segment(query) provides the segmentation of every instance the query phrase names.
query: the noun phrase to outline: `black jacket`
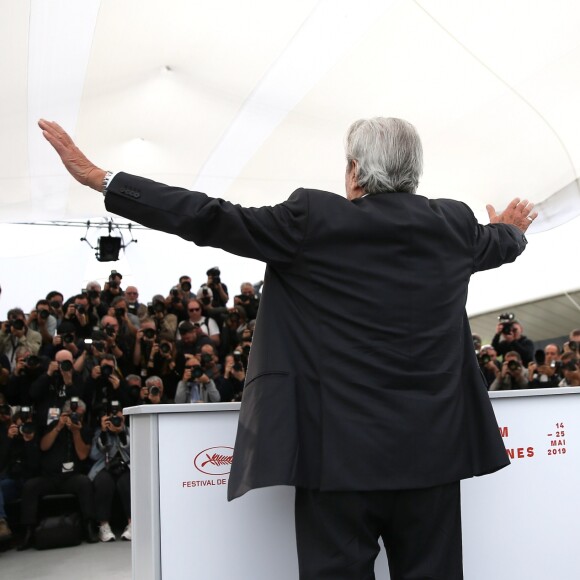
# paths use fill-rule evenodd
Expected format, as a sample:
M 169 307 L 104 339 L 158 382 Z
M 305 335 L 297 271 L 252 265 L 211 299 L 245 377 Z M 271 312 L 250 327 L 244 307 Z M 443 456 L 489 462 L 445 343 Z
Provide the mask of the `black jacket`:
M 517 227 L 501 224 L 480 226 L 466 204 L 450 200 L 429 200 L 422 196 L 403 193 L 373 194 L 351 202 L 333 193 L 299 188 L 285 202 L 272 207 L 246 208 L 218 199 L 119 172 L 111 182 L 106 198 L 106 209 L 149 227 L 179 235 L 198 244 L 216 247 L 268 263 L 241 408 L 228 494 L 231 500 L 253 488 L 283 484 L 326 490 L 378 490 L 428 487 L 494 471 L 509 464 L 474 351 L 465 306 L 470 274 L 512 261 L 525 249 L 525 239 Z

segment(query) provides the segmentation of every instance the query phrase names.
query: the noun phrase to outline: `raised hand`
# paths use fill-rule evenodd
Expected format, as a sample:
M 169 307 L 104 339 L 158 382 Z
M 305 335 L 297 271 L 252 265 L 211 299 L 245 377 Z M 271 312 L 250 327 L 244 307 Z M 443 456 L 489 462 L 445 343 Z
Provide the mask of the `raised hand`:
M 37 123 L 42 130 L 44 136 L 53 147 L 61 159 L 65 167 L 74 178 L 82 184 L 90 187 L 98 191 L 102 191 L 103 180 L 106 174 L 106 172 L 90 162 L 75 144 L 69 135 L 57 123 L 48 121 L 42 119 Z
M 497 214 L 493 206 L 489 204 L 486 207 L 489 217 L 491 223 L 504 223 L 514 225 L 524 232 L 528 229 L 529 226 L 537 216 L 539 212 L 533 210 L 534 205 L 526 200 L 520 200 L 520 198 L 514 198 L 503 212 Z

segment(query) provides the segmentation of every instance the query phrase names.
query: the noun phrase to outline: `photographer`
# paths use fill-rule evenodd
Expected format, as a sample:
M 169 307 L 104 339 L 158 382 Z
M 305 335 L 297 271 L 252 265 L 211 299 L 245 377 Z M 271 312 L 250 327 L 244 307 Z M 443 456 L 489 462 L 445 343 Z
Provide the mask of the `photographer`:
M 114 355 L 118 365 L 123 374 L 128 374 L 132 369 L 131 358 L 132 348 L 124 337 L 119 334 L 119 322 L 116 317 L 107 315 L 101 319 L 101 327 L 106 337 L 105 341 L 106 347 L 106 352 Z
M 76 337 L 83 339 L 90 337 L 93 326 L 97 325 L 98 319 L 91 320 L 89 313 L 89 302 L 87 294 L 80 294 L 69 300 L 65 308 L 64 316 L 58 328 L 67 321 L 73 325 Z
M 0 330 L 0 354 L 5 354 L 10 362 L 11 370 L 14 370 L 16 363 L 15 355 L 17 348 L 23 346 L 28 348 L 32 354 L 37 355 L 42 343 L 42 338 L 40 333 L 28 328 L 26 324 L 24 312 L 19 308 L 14 308 L 8 311 L 8 320 L 2 323 Z
M 41 299 L 36 302 L 35 309 L 30 312 L 27 322 L 27 327 L 40 333 L 42 338 L 42 346 L 51 345 L 53 337 L 56 333 L 57 327 L 57 320 L 50 312 L 50 306 L 47 300 Z
M 151 345 L 149 357 L 145 368 L 146 372 L 145 375 L 149 377 L 154 376 L 160 376 L 163 382 L 165 394 L 168 400 L 173 400 L 176 392 L 177 386 L 183 365 L 183 360 L 177 361 L 177 354 L 175 342 L 172 337 L 166 335 L 160 334 L 157 340 Z
M 23 486 L 21 521 L 27 530 L 24 539 L 18 550 L 26 549 L 30 546 L 34 527 L 37 518 L 38 504 L 41 497 L 51 494 L 71 493 L 77 496 L 84 522 L 87 542 L 92 543 L 98 541 L 94 527 L 94 501 L 92 483 L 85 474 L 85 465 L 91 448 L 92 431 L 84 425 L 85 403 L 79 399 L 74 397 L 66 401 L 58 417 L 49 423 L 40 439 L 41 459 L 41 475 L 27 480 Z
M 257 316 L 259 305 L 259 299 L 255 294 L 253 284 L 246 282 L 241 284 L 240 289 L 241 293 L 234 297 L 234 305 L 242 307 L 244 310 L 246 320 L 254 320 Z
M 95 462 L 88 475 L 89 479 L 93 481 L 95 496 L 95 513 L 99 528 L 99 538 L 101 542 L 108 542 L 116 540 L 109 523 L 111 518 L 112 508 L 115 491 L 119 494 L 128 524 L 120 537 L 124 540 L 131 541 L 130 466 L 130 456 L 129 433 L 125 425 L 125 421 L 119 401 L 113 400 L 100 419 L 100 426 L 97 430 L 93 439 L 90 457 Z
M 108 282 L 105 285 L 100 297 L 102 302 L 107 308 L 111 306 L 113 300 L 118 296 L 122 296 L 124 293 L 121 286 L 122 275 L 115 270 L 111 270 Z
M 182 321 L 179 326 L 179 332 L 180 338 L 176 343 L 177 357 L 180 358 L 186 354 L 196 354 L 201 346 L 208 344 L 213 345 L 208 336 L 199 331 L 199 325 L 196 326 L 188 321 Z
M 567 356 L 565 361 L 563 356 L 562 369 L 563 379 L 559 386 L 580 386 L 580 360 L 572 356 L 569 357 Z
M 218 324 L 214 319 L 204 315 L 201 301 L 197 299 L 193 299 L 188 302 L 187 307 L 189 321 L 197 330 L 198 335 L 202 334 L 208 336 L 212 342 L 219 348 L 221 338 Z M 210 300 L 209 295 L 202 299 Z M 207 289 L 200 289 L 200 292 L 202 292 Z
M 21 496 L 24 482 L 40 474 L 40 451 L 36 434 L 37 429 L 30 407 L 23 407 L 10 418 L 10 409 L 9 405 L 1 404 L 0 409 L 0 467 L 0 539 L 8 539 L 12 536 L 6 520 L 5 504 L 17 501 Z M 8 422 L 3 421 L 4 417 L 8 417 Z M 4 426 L 7 425 L 6 432 Z
M 511 351 L 506 353 L 502 367 L 500 372 L 490 387 L 490 391 L 505 390 L 528 389 L 527 371 L 522 365 L 522 361 L 519 353 L 515 351 Z
M 154 321 L 158 333 L 161 332 L 175 336 L 177 331 L 178 319 L 176 315 L 168 312 L 166 301 L 162 295 L 154 295 L 151 303 L 148 303 L 148 316 Z
M 212 300 L 210 304 L 212 308 L 225 308 L 229 299 L 227 286 L 221 281 L 221 273 L 219 267 L 214 267 L 209 269 L 206 273 L 208 277 L 206 285 L 212 291 Z
M 240 351 L 234 351 L 232 354 L 228 354 L 225 358 L 225 364 L 223 378 L 224 380 L 217 385 L 220 392 L 222 402 L 241 401 L 244 385 L 245 377 L 246 377 L 242 354 Z
M 108 312 L 108 316 L 114 316 L 117 320 L 119 324 L 119 334 L 129 343 L 134 340 L 134 338 L 140 325 L 140 319 L 134 314 L 129 313 L 125 296 L 120 296 L 115 298 L 112 302 Z
M 101 285 L 96 281 L 92 281 L 87 284 L 86 293 L 89 303 L 88 310 L 90 319 L 98 321 L 105 315 L 107 314 L 108 306 L 101 301 Z
M 483 345 L 479 351 L 478 358 L 478 362 L 483 375 L 484 375 L 488 389 L 500 373 L 501 369 L 501 365 L 497 359 L 497 354 L 494 348 L 490 345 Z
M 54 290 L 49 292 L 46 296 L 46 300 L 48 301 L 50 308 L 50 313 L 54 316 L 57 321 L 57 326 L 63 318 L 64 314 L 63 308 L 64 298 L 63 294 L 58 291 Z
M 559 347 L 554 344 L 549 344 L 542 350 L 537 350 L 535 354 L 535 362 L 529 363 L 528 368 L 529 388 L 546 388 L 557 387 L 561 379 L 560 370 L 561 368 Z
M 53 360 L 49 362 L 48 368 L 39 375 L 37 379 L 32 382 L 30 388 L 30 397 L 37 411 L 37 419 L 40 425 L 50 424 L 60 413 L 59 412 L 66 400 L 72 397 L 83 397 L 84 387 L 81 376 L 74 371 L 72 354 L 67 350 L 63 349 L 56 353 Z
M 82 364 L 76 365 L 76 360 L 80 355 L 84 349 L 84 345 L 81 343 L 77 343 L 76 326 L 68 320 L 64 319 L 58 327 L 57 334 L 53 337 L 51 346 L 43 349 L 49 358 L 53 358 L 56 353 L 57 352 L 63 349 L 70 351 L 75 361 L 75 369 L 82 370 Z
M 139 393 L 139 399 L 137 403 L 138 405 L 143 404 L 166 404 L 167 402 L 164 396 L 164 389 L 163 382 L 160 377 L 152 376 L 147 378 Z
M 14 406 L 30 406 L 32 402 L 30 392 L 31 385 L 42 373 L 45 367 L 48 363 L 45 357 L 40 357 L 33 355 L 27 347 L 19 347 L 16 352 L 16 365 L 13 373 L 10 377 L 4 391 L 7 403 Z
M 136 316 L 139 321 L 147 315 L 147 310 L 146 306 L 138 302 L 139 294 L 137 287 L 133 286 L 128 286 L 125 290 L 126 305 L 128 314 Z
M 247 326 L 244 308 L 240 306 L 237 306 L 229 309 L 221 328 L 221 337 L 220 352 L 222 360 L 228 353 L 233 352 L 239 346 L 241 339 L 241 333 Z
M 175 398 L 175 403 L 197 403 L 220 402 L 220 394 L 213 380 L 208 377 L 198 357 L 190 355 L 185 355 L 186 359 L 183 375 L 177 386 L 177 390 Z
M 110 354 L 104 354 L 97 365 L 93 367 L 90 378 L 85 382 L 85 399 L 87 403 L 89 417 L 88 424 L 92 426 L 97 427 L 96 422 L 100 417 L 103 411 L 107 409 L 109 402 L 115 400 L 120 402 L 121 408 L 132 405 L 132 401 L 129 389 L 117 367 L 116 361 L 114 356 Z
M 179 284 L 171 288 L 169 295 L 165 300 L 167 312 L 176 316 L 178 321 L 181 321 L 187 319 L 187 301 L 196 296 L 191 291 L 191 277 L 184 275 L 179 278 Z
M 507 352 L 512 351 L 518 352 L 524 365 L 527 366 L 534 358 L 534 345 L 532 341 L 523 335 L 523 329 L 521 325 L 515 318 L 513 313 L 506 313 L 499 316 L 499 322 L 496 328 L 496 333 L 492 341 L 492 345 L 499 356 L 505 356 Z

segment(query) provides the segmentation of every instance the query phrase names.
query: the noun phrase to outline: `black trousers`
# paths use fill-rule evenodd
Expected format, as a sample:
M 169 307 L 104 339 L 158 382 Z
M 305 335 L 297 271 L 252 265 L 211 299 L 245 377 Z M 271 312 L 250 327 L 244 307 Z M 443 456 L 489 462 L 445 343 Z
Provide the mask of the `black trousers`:
M 381 536 L 387 552 L 391 580 L 463 580 L 462 547 L 459 481 L 451 484 L 415 490 L 356 492 L 325 492 L 297 488 L 295 504 L 296 530 L 300 580 L 374 580 L 374 563 L 380 549 L 378 541 Z
M 119 476 L 114 476 L 105 469 L 102 469 L 95 477 L 93 481 L 95 492 L 96 519 L 99 521 L 109 521 L 111 517 L 111 512 L 114 495 L 116 489 L 118 491 L 126 517 L 129 519 L 131 515 L 130 488 L 130 470 Z
M 85 520 L 94 519 L 94 500 L 92 483 L 88 477 L 83 474 L 73 473 L 60 475 L 34 477 L 25 482 L 22 493 L 21 523 L 25 525 L 32 525 L 36 524 L 39 500 L 46 495 L 65 493 L 70 493 L 77 496 L 81 513 Z

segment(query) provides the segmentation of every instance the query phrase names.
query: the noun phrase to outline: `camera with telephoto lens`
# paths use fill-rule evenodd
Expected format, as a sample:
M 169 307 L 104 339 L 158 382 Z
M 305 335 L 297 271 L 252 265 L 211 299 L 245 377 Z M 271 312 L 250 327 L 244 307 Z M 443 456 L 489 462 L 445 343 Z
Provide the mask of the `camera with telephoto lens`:
M 43 310 L 39 310 L 38 313 L 39 318 L 46 320 L 49 316 L 50 314 L 48 310 L 42 309 Z
M 84 314 L 86 313 L 86 309 L 84 305 L 80 304 L 74 304 L 75 309 L 76 309 L 79 314 Z
M 24 329 L 25 324 L 24 320 L 20 319 L 15 319 L 7 322 L 7 331 L 9 332 L 12 328 L 15 330 L 20 331 Z
M 73 370 L 73 365 L 72 361 L 68 360 L 64 360 L 59 363 L 59 367 L 61 371 L 65 372 L 69 372 Z
M 36 427 L 34 423 L 30 422 L 23 422 L 19 427 L 19 433 L 22 435 L 31 435 L 35 433 L 36 431 Z
M 156 333 L 155 329 L 151 328 L 147 328 L 143 330 L 143 334 L 145 338 L 150 339 L 151 339 L 155 338 L 156 334 Z
M 87 293 L 89 300 L 91 300 L 91 301 L 96 299 L 99 298 L 99 292 L 96 290 L 89 290 Z
M 515 372 L 521 369 L 522 368 L 521 364 L 517 361 L 516 360 L 513 360 L 509 361 L 507 366 L 508 366 L 509 371 L 514 372 Z
M 514 313 L 507 312 L 499 315 L 498 318 L 499 321 L 502 325 L 502 334 L 506 335 L 511 334 L 515 317 Z
M 492 360 L 489 354 L 485 353 L 478 356 L 478 359 L 480 366 L 484 366 L 486 365 Z
M 535 356 L 534 354 L 535 361 L 538 366 L 542 366 L 545 365 L 546 359 L 545 351 L 543 349 L 539 349 L 535 351 Z
M 71 415 L 70 413 L 71 422 L 76 425 L 80 424 L 80 416 L 78 413 L 79 402 L 79 398 L 77 397 L 71 397 L 70 404 Z
M 205 368 L 210 365 L 213 361 L 213 356 L 210 354 L 206 353 L 202 353 L 201 358 L 201 366 Z
M 207 276 L 211 276 L 212 278 L 213 283 L 217 284 L 221 283 L 220 275 L 221 273 L 220 269 L 217 267 L 215 267 L 210 269 L 206 272 Z
M 112 374 L 114 369 L 112 368 L 114 367 L 108 364 L 102 364 L 101 369 L 101 375 L 104 379 L 108 379 Z
M 29 368 L 34 369 L 32 368 L 37 368 L 40 364 L 40 359 L 38 356 L 34 355 L 27 355 L 23 360 L 24 364 Z
M 124 318 L 126 312 L 125 308 L 120 307 L 116 307 L 114 311 L 115 313 L 115 317 L 118 318 Z
M 159 343 L 159 351 L 163 354 L 168 354 L 170 353 L 172 348 L 171 344 L 170 344 L 166 342 L 163 342 Z
M 149 389 L 149 396 L 151 396 L 155 397 L 160 395 L 160 388 L 156 386 L 154 386 Z
M 121 426 L 123 419 L 117 415 L 120 409 L 119 401 L 111 401 L 110 410 L 110 415 L 109 420 L 113 426 L 117 428 Z
M 234 359 L 234 363 L 233 368 L 236 371 L 243 371 L 242 354 L 240 351 L 235 351 L 233 354 Z
M 116 330 L 114 326 L 110 324 L 107 324 L 104 329 L 106 334 L 110 337 L 112 337 L 116 334 Z
M 183 292 L 190 292 L 191 288 L 191 283 L 187 281 L 183 281 L 180 286 Z
M 63 343 L 69 344 L 74 342 L 74 338 L 75 338 L 73 333 L 66 333 L 62 335 L 62 339 Z

